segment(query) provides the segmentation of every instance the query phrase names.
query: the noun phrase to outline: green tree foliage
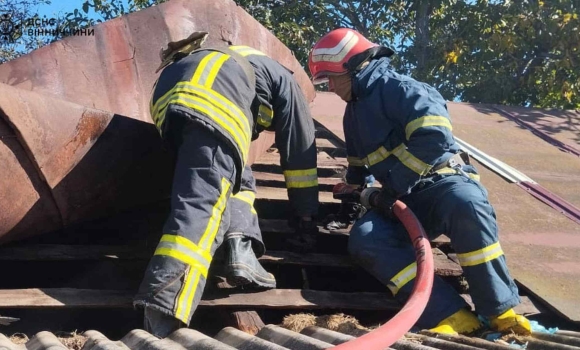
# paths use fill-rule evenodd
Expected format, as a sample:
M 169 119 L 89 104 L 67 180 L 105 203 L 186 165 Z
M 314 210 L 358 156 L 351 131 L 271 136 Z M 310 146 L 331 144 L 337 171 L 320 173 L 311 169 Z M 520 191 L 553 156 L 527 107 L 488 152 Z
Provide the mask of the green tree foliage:
M 549 1 L 527 0 L 474 1 L 442 0 L 339 1 L 327 0 L 296 1 L 266 0 L 235 0 L 291 48 L 301 63 L 306 66 L 308 52 L 313 43 L 330 30 L 339 27 L 348 27 L 356 29 L 375 42 L 395 47 L 399 51 L 393 65 L 399 71 L 436 86 L 448 100 L 559 108 L 580 108 L 580 57 L 579 8 L 576 0 L 557 0 Z
M 443 3 L 433 9 L 430 16 L 431 58 L 424 78 L 430 83 L 438 87 L 447 98 L 452 99 L 459 97 L 462 101 L 560 108 L 580 108 L 580 24 L 578 3 L 572 0 L 546 1 L 480 1 L 469 4 L 462 1 Z M 416 58 L 404 50 L 405 57 L 411 66 L 416 64 Z
M 305 68 L 310 47 L 323 35 L 334 28 L 347 27 L 356 29 L 375 42 L 394 47 L 398 52 L 393 61 L 394 69 L 436 86 L 448 100 L 560 108 L 580 108 L 580 8 L 577 0 L 366 0 L 350 1 L 328 0 L 234 0 L 286 44 Z M 59 25 L 76 28 L 88 26 L 157 4 L 164 0 L 85 0 L 80 9 L 64 15 Z M 15 49 L 6 46 L 2 48 L 0 60 L 10 59 L 56 39 L 43 40 L 28 38 L 26 46 Z M 35 16 L 26 11 L 33 4 L 43 4 L 48 0 L 0 0 L 2 4 L 11 4 L 11 10 L 28 17 Z
M 299 61 L 305 68 L 310 48 L 323 35 L 334 28 L 343 27 L 353 28 L 362 33 L 371 40 L 386 45 L 394 41 L 395 33 L 390 29 L 394 26 L 390 1 L 364 0 L 357 1 L 317 0 L 233 0 L 242 7 L 275 35 L 291 49 Z

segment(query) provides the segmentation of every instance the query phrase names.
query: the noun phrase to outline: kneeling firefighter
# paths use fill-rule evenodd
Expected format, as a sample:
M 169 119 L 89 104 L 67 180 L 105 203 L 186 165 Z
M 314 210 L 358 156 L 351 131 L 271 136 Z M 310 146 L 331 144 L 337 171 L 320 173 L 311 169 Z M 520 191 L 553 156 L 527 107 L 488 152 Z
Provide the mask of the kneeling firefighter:
M 225 241 L 225 275 L 229 284 L 236 286 L 243 285 L 275 289 L 275 277 L 264 270 L 257 259 L 265 250 L 253 204 L 255 197 L 255 183 L 250 167 L 246 165 L 251 142 L 264 130 L 275 131 L 276 144 L 279 149 L 289 197 L 294 210 L 294 227 L 302 234 L 317 231 L 313 217 L 318 211 L 318 185 L 314 126 L 306 100 L 291 72 L 258 50 L 244 46 L 200 48 L 208 34 L 204 32 L 196 32 L 186 39 L 171 43 L 161 52 L 162 64 L 158 70 L 164 68 L 155 85 L 150 105 L 152 118 L 162 137 L 177 157 L 171 199 L 171 210 L 163 228 L 163 235 L 147 268 L 133 305 L 144 307 L 144 325 L 146 330 L 159 337 L 165 337 L 178 328 L 188 325 L 202 295 L 212 259 L 217 248 Z
M 354 224 L 349 236 L 349 251 L 356 261 L 387 286 L 396 298 L 404 302 L 411 292 L 417 268 L 412 244 L 402 224 L 394 219 L 391 208 L 397 198 L 413 211 L 431 239 L 443 233 L 449 236 L 465 275 L 477 313 L 488 319 L 492 328 L 502 332 L 513 331 L 519 334 L 529 334 L 531 328 L 528 319 L 514 312 L 513 308 L 520 303 L 518 289 L 509 273 L 499 239 L 495 212 L 488 200 L 486 190 L 479 181 L 477 173 L 454 139 L 445 100 L 433 87 L 397 73 L 390 68 L 389 57 L 395 53 L 387 47 L 374 44 L 354 30 L 342 28 L 329 32 L 314 45 L 309 57 L 309 68 L 315 84 L 327 81 L 330 89 L 347 103 L 343 122 L 349 165 L 346 178 L 347 184 L 357 187 L 363 186 L 370 173 L 382 186 L 381 190 L 369 189 L 360 201 L 372 208 Z M 434 282 L 431 298 L 417 325 L 444 333 L 469 333 L 482 327 L 478 317 L 469 310 L 466 303 L 453 288 L 437 277 Z

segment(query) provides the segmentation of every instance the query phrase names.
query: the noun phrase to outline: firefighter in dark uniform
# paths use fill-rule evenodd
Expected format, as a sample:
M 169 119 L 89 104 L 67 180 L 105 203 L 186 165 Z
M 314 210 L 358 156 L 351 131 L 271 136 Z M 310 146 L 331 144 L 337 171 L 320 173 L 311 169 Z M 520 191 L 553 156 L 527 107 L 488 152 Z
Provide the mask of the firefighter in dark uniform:
M 318 186 L 314 127 L 307 103 L 291 72 L 259 51 L 245 46 L 199 49 L 208 33 L 195 33 L 187 39 L 169 44 L 168 49 L 162 52 L 163 70 L 155 86 L 151 102 L 151 116 L 162 137 L 176 155 L 176 161 L 171 200 L 171 211 L 163 229 L 163 235 L 147 268 L 133 305 L 144 307 L 146 330 L 159 337 L 165 337 L 175 330 L 188 324 L 201 298 L 214 253 L 224 240 L 227 257 L 225 262 L 227 282 L 234 285 L 251 285 L 266 288 L 275 288 L 275 278 L 263 269 L 257 259 L 265 251 L 253 202 L 255 198 L 255 183 L 250 168 L 246 164 L 251 142 L 263 130 L 274 130 L 290 199 L 295 213 L 294 227 L 303 234 L 316 232 L 316 227 L 312 219 L 318 211 Z
M 349 252 L 357 262 L 385 284 L 398 300 L 405 301 L 410 295 L 417 270 L 412 243 L 401 224 L 392 217 L 392 205 L 397 198 L 403 201 L 415 214 L 431 239 L 444 232 L 449 236 L 470 287 L 470 293 L 478 313 L 487 319 L 494 330 L 525 335 L 531 332 L 530 322 L 523 316 L 516 314 L 513 308 L 520 303 L 517 287 L 509 274 L 504 253 L 500 245 L 495 212 L 488 200 L 486 190 L 478 180 L 479 176 L 455 142 L 445 100 L 433 87 L 397 73 L 390 68 L 389 57 L 395 53 L 389 48 L 372 43 L 361 34 L 351 29 L 341 28 L 329 32 L 314 45 L 309 58 L 309 67 L 315 83 L 328 81 L 330 89 L 347 102 L 343 123 L 349 165 L 345 181 L 355 187 L 362 185 L 370 173 L 383 186 L 373 200 L 374 208 L 359 219 L 351 229 L 349 239 Z M 430 300 L 418 323 L 419 327 L 431 328 L 433 332 L 466 334 L 477 330 L 482 326 L 477 316 L 469 310 L 465 302 L 452 287 L 436 276 Z

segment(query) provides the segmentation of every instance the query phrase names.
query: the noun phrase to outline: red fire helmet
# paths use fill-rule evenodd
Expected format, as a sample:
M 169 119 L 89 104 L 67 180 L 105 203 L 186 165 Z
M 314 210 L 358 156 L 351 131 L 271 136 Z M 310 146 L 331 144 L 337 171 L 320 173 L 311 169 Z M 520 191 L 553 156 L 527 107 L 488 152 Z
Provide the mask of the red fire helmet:
M 332 31 L 323 36 L 313 47 L 310 53 L 308 61 L 309 68 L 312 78 L 314 84 L 320 84 L 327 81 L 329 75 L 340 75 L 348 72 L 345 63 L 347 63 L 351 57 L 378 45 L 371 42 L 355 30 L 346 28 L 340 28 Z

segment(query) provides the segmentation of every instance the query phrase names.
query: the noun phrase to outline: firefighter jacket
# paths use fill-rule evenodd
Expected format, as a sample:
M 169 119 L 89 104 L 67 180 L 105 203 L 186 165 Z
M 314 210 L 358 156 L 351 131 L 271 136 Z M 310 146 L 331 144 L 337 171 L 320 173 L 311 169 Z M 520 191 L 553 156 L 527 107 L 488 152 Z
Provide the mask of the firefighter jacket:
M 289 199 L 295 215 L 301 216 L 316 215 L 318 208 L 317 152 L 315 142 L 315 130 L 309 107 L 304 96 L 291 71 L 259 51 L 246 46 L 233 46 L 229 47 L 248 59 L 256 74 L 256 84 L 257 102 L 254 106 L 256 118 L 254 136 L 265 130 L 275 132 L 275 141 L 280 153 L 280 160 L 286 184 Z
M 167 118 L 168 115 L 180 115 L 200 120 L 210 127 L 232 147 L 236 150 L 236 165 L 238 177 L 233 192 L 239 191 L 243 170 L 247 160 L 251 142 L 264 130 L 274 131 L 290 200 L 296 215 L 315 215 L 318 208 L 318 184 L 313 122 L 305 99 L 291 72 L 259 51 L 245 46 L 233 46 L 229 49 L 235 51 L 241 56 L 234 58 L 226 53 L 209 49 L 196 51 L 166 67 L 162 72 L 156 84 L 151 101 L 151 115 L 162 136 L 171 128 L 172 118 Z M 254 69 L 256 84 L 254 88 L 245 72 L 235 60 L 244 56 Z
M 445 100 L 433 87 L 406 76 L 400 75 L 389 69 L 389 59 L 384 57 L 370 61 L 369 65 L 353 76 L 353 100 L 347 104 L 343 122 L 347 147 L 349 167 L 347 173 L 347 182 L 351 184 L 364 184 L 364 178 L 370 171 L 380 183 L 400 196 L 408 193 L 422 177 L 430 176 L 433 167 L 442 164 L 460 150 L 452 135 L 452 127 Z
M 235 149 L 237 176 L 234 192 L 239 190 L 242 172 L 248 157 L 251 142 L 254 119 L 252 115 L 251 107 L 255 96 L 255 92 L 242 68 L 227 54 L 211 50 L 199 50 L 167 66 L 162 72 L 156 83 L 150 105 L 152 118 L 162 137 L 170 130 L 180 124 L 182 116 L 200 121 L 209 127 L 230 146 Z

